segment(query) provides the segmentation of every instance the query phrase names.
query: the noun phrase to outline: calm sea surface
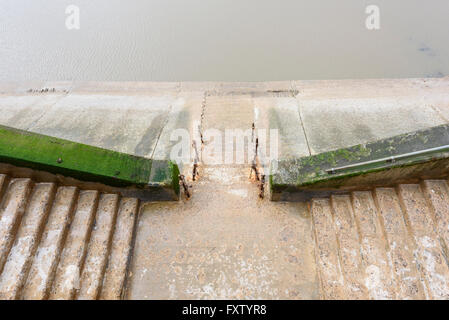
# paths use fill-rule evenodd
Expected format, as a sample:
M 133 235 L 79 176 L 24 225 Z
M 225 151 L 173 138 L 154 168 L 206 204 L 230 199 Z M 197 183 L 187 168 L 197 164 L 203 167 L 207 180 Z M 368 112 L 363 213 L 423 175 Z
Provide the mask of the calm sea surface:
M 437 77 L 449 75 L 449 0 L 326 0 L 121 0 L 88 0 L 84 1 L 46 0 L 0 0 L 0 80 L 148 80 L 167 81 L 190 80 L 253 81 L 271 80 L 404 77 Z M 365 25 L 366 6 L 376 4 L 380 10 L 380 30 L 368 30 Z M 80 8 L 80 30 L 66 29 L 66 8 L 70 4 Z

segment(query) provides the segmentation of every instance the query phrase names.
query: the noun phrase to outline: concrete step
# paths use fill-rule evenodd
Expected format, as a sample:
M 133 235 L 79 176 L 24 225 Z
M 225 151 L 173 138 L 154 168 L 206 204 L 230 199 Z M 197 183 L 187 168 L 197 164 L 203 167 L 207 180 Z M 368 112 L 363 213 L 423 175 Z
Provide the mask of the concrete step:
M 42 238 L 34 258 L 22 296 L 23 299 L 28 299 L 39 300 L 48 298 L 51 285 L 55 275 L 56 268 L 58 264 L 73 214 L 79 190 L 75 187 L 60 187 L 57 192 L 52 209 L 49 215 Z
M 447 249 L 449 248 L 449 189 L 446 181 L 440 180 L 425 180 L 422 185 L 425 195 L 428 199 L 434 220 L 438 236 L 440 237 L 442 244 L 444 242 L 445 256 L 448 257 Z
M 361 191 L 353 192 L 348 195 L 333 195 L 330 199 L 324 198 L 312 199 L 310 208 L 316 245 L 315 252 L 322 299 L 449 299 L 449 266 L 446 257 L 449 214 L 449 189 L 446 180 L 425 180 L 420 184 L 401 184 L 394 188 L 376 188 L 371 191 Z
M 419 184 L 399 185 L 399 194 L 403 210 L 407 217 L 410 230 L 415 242 L 417 250 L 418 262 L 424 273 L 425 279 L 427 283 L 430 298 L 437 299 L 449 299 L 449 268 L 446 260 L 443 254 L 443 249 L 439 240 L 429 206 Z
M 379 214 L 384 230 L 390 254 L 392 271 L 396 279 L 397 290 L 397 299 L 422 299 L 426 298 L 427 294 L 425 290 L 425 286 L 421 280 L 420 274 L 415 262 L 414 251 L 414 244 L 409 234 L 396 192 L 393 188 L 376 188 L 374 194 L 379 210 Z
M 315 255 L 316 253 L 316 263 L 318 268 L 321 287 L 321 294 L 324 299 L 343 299 L 345 296 L 345 285 L 338 254 L 338 247 L 337 240 L 330 202 L 328 199 L 313 199 L 311 205 L 311 211 L 316 244 Z
M 28 179 L 11 179 L 6 175 L 0 175 L 3 192 L 0 210 L 0 222 L 3 269 L 0 275 L 0 298 L 5 299 L 117 299 L 132 298 L 271 297 L 339 299 L 449 299 L 449 269 L 447 250 L 449 215 L 449 188 L 446 180 L 425 180 L 418 184 L 400 184 L 395 187 L 384 187 L 313 199 L 308 203 L 278 203 L 258 199 L 258 191 L 247 179 L 247 171 L 230 171 L 205 168 L 191 200 L 180 203 L 148 203 L 142 213 L 142 222 L 138 224 L 141 203 L 135 198 L 122 198 L 118 195 L 91 190 L 79 190 L 75 187 L 58 187 L 53 183 L 36 183 Z M 219 291 L 229 283 L 220 275 L 224 269 L 233 280 L 231 291 Z M 215 261 L 194 272 L 194 268 L 209 260 L 208 256 Z M 214 283 L 214 291 L 205 291 L 208 283 Z M 210 203 L 198 213 L 198 205 Z M 132 252 L 136 237 L 136 253 Z M 222 207 L 224 198 L 229 207 Z M 265 276 L 262 283 L 257 274 Z M 211 217 L 211 205 L 216 213 Z M 275 291 L 281 285 L 284 291 Z M 246 272 L 243 276 L 235 270 Z M 242 257 L 249 260 L 242 264 Z M 215 229 L 208 233 L 212 225 Z
M 17 299 L 26 279 L 36 248 L 39 243 L 54 196 L 55 192 L 55 184 L 51 183 L 38 183 L 34 187 L 24 215 L 21 220 L 21 223 L 16 235 L 14 243 L 10 251 L 2 273 L 0 277 L 0 299 Z
M 361 192 L 352 192 L 352 201 L 355 219 L 359 229 L 360 237 L 360 247 L 363 260 L 363 277 L 366 288 L 367 287 L 370 297 L 374 299 L 392 299 L 396 298 L 395 291 L 395 284 L 391 269 L 390 259 L 386 250 L 386 243 L 380 223 L 379 217 L 379 213 L 375 205 L 371 192 L 367 191 Z
M 29 179 L 15 179 L 10 182 L 2 200 L 0 210 L 0 272 L 1 274 L 9 254 L 11 247 L 13 244 L 17 230 L 19 226 L 27 204 L 28 198 L 32 188 L 32 181 Z
M 97 299 L 100 292 L 111 244 L 112 237 L 116 220 L 118 206 L 119 196 L 112 194 L 103 194 L 100 199 L 95 222 L 88 248 L 86 259 L 81 276 L 80 289 L 77 295 L 78 299 Z
M 117 300 L 123 298 L 125 293 L 125 282 L 131 258 L 133 243 L 133 237 L 135 233 L 135 228 L 138 215 L 139 204 L 139 200 L 134 198 L 122 198 L 117 217 L 110 255 L 107 267 L 105 274 L 100 298 L 108 300 Z
M 4 174 L 0 174 L 0 202 L 2 199 L 3 195 L 6 190 L 7 186 L 8 186 L 9 178 L 8 176 Z
M 29 179 L 12 179 L 6 174 L 0 174 L 0 241 L 2 269 L 0 273 L 0 299 L 19 299 L 32 300 L 55 299 L 121 299 L 125 297 L 126 280 L 134 242 L 140 202 L 137 198 L 121 198 L 116 194 L 104 193 L 94 190 L 80 190 L 74 186 L 58 186 L 54 183 L 35 183 Z
M 49 298 L 52 299 L 73 299 L 75 295 L 75 291 L 80 288 L 80 283 L 81 273 L 89 241 L 92 228 L 95 218 L 99 195 L 98 191 L 89 191 L 81 191 L 78 200 L 77 206 L 62 255 L 56 271 L 56 275 Z
M 362 256 L 359 247 L 360 247 L 359 242 L 360 240 L 355 221 L 354 214 L 351 203 L 350 197 L 342 195 L 343 196 L 331 196 L 331 203 L 333 211 L 335 226 L 340 253 L 341 265 L 344 274 L 346 285 L 348 290 L 347 297 L 353 299 L 364 299 L 368 298 L 368 293 L 364 283 L 361 281 L 362 267 Z

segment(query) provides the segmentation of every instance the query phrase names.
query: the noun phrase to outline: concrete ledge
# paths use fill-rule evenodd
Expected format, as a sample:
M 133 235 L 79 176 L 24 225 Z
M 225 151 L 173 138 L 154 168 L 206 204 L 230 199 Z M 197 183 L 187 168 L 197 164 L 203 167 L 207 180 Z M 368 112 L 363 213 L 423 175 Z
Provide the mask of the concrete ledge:
M 447 175 L 449 171 L 449 148 L 436 148 L 449 145 L 449 125 L 442 125 L 428 129 L 400 135 L 367 144 L 363 144 L 322 153 L 316 155 L 294 159 L 282 160 L 271 164 L 270 186 L 271 200 L 307 200 L 313 197 L 328 195 L 332 191 L 345 191 L 391 185 L 422 179 L 439 178 Z
M 44 135 L 33 133 L 4 126 L 0 126 L 0 162 L 18 167 L 31 169 L 72 178 L 82 181 L 98 183 L 113 187 L 126 189 L 128 194 L 133 190 L 142 198 L 154 200 L 175 200 L 179 198 L 179 182 L 178 178 L 179 172 L 177 165 L 170 161 L 162 160 L 154 160 L 87 145 Z

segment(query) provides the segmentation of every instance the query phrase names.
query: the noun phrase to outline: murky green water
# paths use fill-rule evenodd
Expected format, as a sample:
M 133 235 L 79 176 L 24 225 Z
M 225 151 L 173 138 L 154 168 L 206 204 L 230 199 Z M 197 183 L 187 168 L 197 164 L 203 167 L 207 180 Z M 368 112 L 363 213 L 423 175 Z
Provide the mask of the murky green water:
M 449 0 L 339 0 L 240 0 L 121 0 L 0 0 L 0 80 L 208 80 L 241 81 L 304 79 L 403 77 L 421 77 L 449 75 Z M 365 25 L 366 16 L 365 9 L 368 4 L 377 4 L 380 10 L 380 30 L 368 30 Z M 70 3 L 80 7 L 80 30 L 68 30 L 65 25 L 66 16 L 65 9 Z

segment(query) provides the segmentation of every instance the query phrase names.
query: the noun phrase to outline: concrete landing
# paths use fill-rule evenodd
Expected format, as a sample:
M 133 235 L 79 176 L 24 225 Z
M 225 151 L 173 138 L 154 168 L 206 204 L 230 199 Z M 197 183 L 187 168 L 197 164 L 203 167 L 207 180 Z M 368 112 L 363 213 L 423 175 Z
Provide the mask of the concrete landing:
M 249 180 L 249 168 L 214 167 L 201 169 L 199 181 L 193 183 L 193 195 L 190 200 L 179 203 L 148 203 L 143 206 L 137 230 L 136 246 L 131 270 L 128 299 L 319 299 L 319 286 L 314 257 L 314 243 L 312 234 L 311 221 L 306 204 L 296 203 L 275 203 L 259 199 L 259 191 L 256 185 Z

